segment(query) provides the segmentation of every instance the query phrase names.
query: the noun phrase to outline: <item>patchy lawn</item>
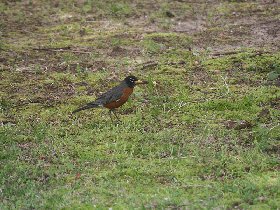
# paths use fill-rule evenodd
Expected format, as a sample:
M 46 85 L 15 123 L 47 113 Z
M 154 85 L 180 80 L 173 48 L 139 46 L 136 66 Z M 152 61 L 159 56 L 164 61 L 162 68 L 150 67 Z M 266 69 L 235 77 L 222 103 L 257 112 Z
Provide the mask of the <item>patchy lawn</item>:
M 280 4 L 276 1 L 163 1 L 100 1 L 35 1 L 1 1 L 0 6 L 0 81 L 0 209 L 107 209 L 111 207 L 115 209 L 137 208 L 142 209 L 213 209 L 277 209 L 280 205 L 280 50 Z M 72 115 L 71 111 L 83 104 L 93 100 L 100 94 L 116 84 L 130 73 L 150 82 L 147 86 L 136 87 L 132 97 L 119 111 L 122 123 L 112 123 L 106 109 L 89 110 Z

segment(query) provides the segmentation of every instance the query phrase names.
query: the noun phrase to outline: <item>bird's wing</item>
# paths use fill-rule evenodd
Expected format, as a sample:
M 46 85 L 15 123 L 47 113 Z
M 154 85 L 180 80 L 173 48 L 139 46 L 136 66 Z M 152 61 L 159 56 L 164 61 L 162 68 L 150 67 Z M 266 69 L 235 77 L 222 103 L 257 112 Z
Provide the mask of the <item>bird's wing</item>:
M 126 84 L 122 83 L 115 87 L 114 87 L 108 91 L 103 94 L 94 101 L 89 103 L 73 111 L 73 113 L 74 113 L 87 109 L 101 106 L 112 102 L 117 101 L 120 99 L 123 94 L 123 90 L 126 86 Z
M 112 88 L 113 89 L 108 90 L 107 92 L 102 94 L 101 96 L 97 98 L 95 102 L 103 104 L 106 104 L 119 100 L 120 98 L 123 94 L 123 88 L 124 88 L 123 84 L 121 84 L 117 86 Z

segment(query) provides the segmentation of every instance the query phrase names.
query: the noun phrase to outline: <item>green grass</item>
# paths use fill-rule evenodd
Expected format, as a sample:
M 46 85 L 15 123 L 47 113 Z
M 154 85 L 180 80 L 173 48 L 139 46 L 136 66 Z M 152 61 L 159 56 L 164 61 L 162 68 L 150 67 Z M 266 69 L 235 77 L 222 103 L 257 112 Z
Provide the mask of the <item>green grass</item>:
M 69 1 L 43 3 L 37 0 L 30 4 L 19 1 L 8 4 L 0 3 L 3 18 L 0 23 L 6 36 L 1 35 L 1 41 L 0 89 L 0 209 L 165 209 L 170 208 L 181 209 L 278 209 L 280 204 L 279 148 L 280 128 L 279 121 L 280 115 L 279 63 L 280 57 L 279 50 L 255 56 L 256 48 L 247 48 L 241 53 L 213 58 L 208 50 L 193 50 L 197 36 L 186 33 L 178 33 L 170 29 L 176 24 L 172 19 L 181 21 L 199 6 L 207 10 L 206 15 L 210 23 L 215 21 L 214 6 L 198 5 L 176 2 L 156 1 L 154 5 L 148 2 L 110 1 L 87 1 L 83 2 Z M 111 122 L 107 109 L 97 109 L 71 114 L 75 108 L 94 99 L 101 93 L 113 86 L 130 73 L 149 81 L 149 85 L 136 87 L 133 96 L 119 111 L 121 123 Z M 248 15 L 241 5 L 254 9 L 258 3 L 242 2 L 224 2 L 219 8 L 219 15 L 224 14 L 223 18 L 229 18 L 226 14 L 238 5 L 243 15 Z M 69 52 L 36 51 L 31 48 L 64 47 L 71 46 Z M 156 66 L 143 68 L 137 64 L 152 61 L 158 62 Z M 171 18 L 166 15 L 168 11 L 176 16 Z M 143 20 L 142 12 L 148 15 Z M 20 25 L 26 23 L 25 28 Z M 78 53 L 73 51 L 89 52 Z

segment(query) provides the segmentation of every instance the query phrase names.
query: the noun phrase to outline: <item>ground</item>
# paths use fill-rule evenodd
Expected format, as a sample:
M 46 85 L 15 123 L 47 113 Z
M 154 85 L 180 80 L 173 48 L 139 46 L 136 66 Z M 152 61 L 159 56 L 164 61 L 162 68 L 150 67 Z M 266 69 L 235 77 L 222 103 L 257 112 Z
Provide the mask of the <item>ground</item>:
M 277 209 L 280 205 L 280 76 L 280 5 L 278 0 L 235 0 L 187 1 L 147 0 L 121 1 L 99 0 L 41 1 L 2 1 L 0 3 L 0 98 L 0 209 L 162 209 Z M 106 110 L 97 109 L 71 114 L 74 109 L 93 99 L 130 74 L 150 82 L 147 86 L 136 87 L 133 96 L 118 112 L 122 123 L 112 122 Z

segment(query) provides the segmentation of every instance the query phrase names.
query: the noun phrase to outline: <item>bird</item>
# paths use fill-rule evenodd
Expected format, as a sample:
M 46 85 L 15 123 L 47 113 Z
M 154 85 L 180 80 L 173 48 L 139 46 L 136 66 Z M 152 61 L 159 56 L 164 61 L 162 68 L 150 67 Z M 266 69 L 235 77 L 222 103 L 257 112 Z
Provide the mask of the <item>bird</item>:
M 115 111 L 117 107 L 118 108 L 124 104 L 128 100 L 130 96 L 133 92 L 135 86 L 141 84 L 149 84 L 147 83 L 149 82 L 140 80 L 136 77 L 131 75 L 132 76 L 127 76 L 120 84 L 112 88 L 98 97 L 96 100 L 86 104 L 75 110 L 71 113 L 73 114 L 83 110 L 100 107 L 104 107 L 108 109 L 109 109 L 109 114 L 112 121 L 112 117 L 111 115 L 112 111 L 113 113 L 119 122 L 120 120 Z

